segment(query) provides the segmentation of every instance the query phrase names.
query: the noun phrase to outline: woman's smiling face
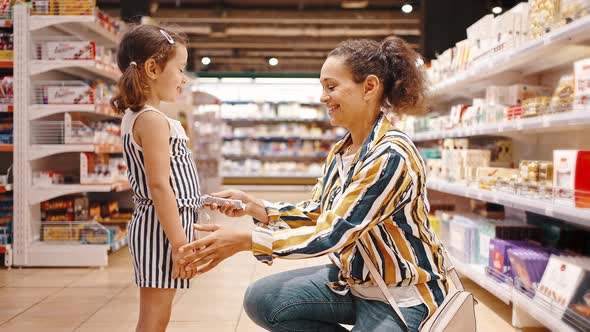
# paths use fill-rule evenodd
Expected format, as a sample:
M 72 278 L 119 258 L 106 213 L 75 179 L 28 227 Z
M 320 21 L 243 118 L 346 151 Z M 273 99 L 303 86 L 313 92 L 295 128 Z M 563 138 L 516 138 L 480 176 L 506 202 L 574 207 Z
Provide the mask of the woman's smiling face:
M 341 126 L 350 129 L 352 125 L 358 121 L 362 121 L 367 115 L 367 105 L 364 99 L 363 87 L 363 83 L 355 83 L 351 72 L 346 65 L 343 58 L 339 56 L 332 56 L 327 58 L 322 67 L 320 78 L 323 90 L 320 101 L 327 106 L 331 124 L 334 126 Z

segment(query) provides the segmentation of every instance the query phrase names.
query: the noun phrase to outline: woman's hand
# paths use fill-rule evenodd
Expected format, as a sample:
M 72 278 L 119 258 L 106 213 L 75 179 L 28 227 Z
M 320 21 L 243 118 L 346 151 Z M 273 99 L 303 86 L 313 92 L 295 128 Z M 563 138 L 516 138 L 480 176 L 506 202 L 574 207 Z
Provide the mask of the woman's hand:
M 247 214 L 252 215 L 252 211 L 260 207 L 265 208 L 261 201 L 246 193 L 238 190 L 230 189 L 231 190 L 226 190 L 216 193 L 212 193 L 211 196 L 215 197 L 239 200 L 245 204 L 245 209 L 238 209 L 229 203 L 225 203 L 221 205 L 215 204 L 208 205 L 211 210 L 218 210 L 222 213 L 230 217 L 241 217 Z
M 187 271 L 185 267 L 189 261 L 184 260 L 182 255 L 179 251 L 180 247 L 172 247 L 171 251 L 173 264 L 172 269 L 172 278 L 177 279 L 192 279 L 196 274 L 191 271 Z M 186 246 L 186 240 L 185 243 Z
M 241 251 L 249 251 L 252 247 L 251 232 L 246 230 L 240 230 L 228 226 L 216 225 L 194 225 L 195 230 L 208 232 L 212 232 L 205 237 L 187 244 L 181 247 L 177 252 L 182 256 L 181 263 L 189 262 L 185 267 L 185 272 L 194 275 L 198 275 L 208 272 L 224 260 Z

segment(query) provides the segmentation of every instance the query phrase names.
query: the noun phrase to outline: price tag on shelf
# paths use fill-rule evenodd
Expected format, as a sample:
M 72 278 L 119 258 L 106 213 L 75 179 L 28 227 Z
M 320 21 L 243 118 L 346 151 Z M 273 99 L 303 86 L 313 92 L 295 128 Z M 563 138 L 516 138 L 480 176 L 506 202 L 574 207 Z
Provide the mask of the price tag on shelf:
M 551 118 L 547 116 L 542 116 L 542 127 L 545 128 L 550 127 L 551 125 Z
M 547 206 L 545 209 L 544 213 L 546 216 L 553 217 L 554 215 L 554 210 L 553 206 Z
M 501 123 L 499 123 L 497 128 L 499 133 L 504 132 L 504 125 Z
M 521 119 L 516 119 L 515 122 L 517 131 L 518 130 L 522 130 L 523 128 L 523 123 Z

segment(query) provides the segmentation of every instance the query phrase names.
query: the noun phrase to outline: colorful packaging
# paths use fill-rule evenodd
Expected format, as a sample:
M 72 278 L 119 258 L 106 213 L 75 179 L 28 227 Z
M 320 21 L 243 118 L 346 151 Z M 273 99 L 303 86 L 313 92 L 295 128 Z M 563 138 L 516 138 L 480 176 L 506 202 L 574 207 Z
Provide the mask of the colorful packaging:
M 49 86 L 45 88 L 47 100 L 46 101 L 47 104 L 94 104 L 94 99 L 93 90 L 90 86 L 86 85 L 80 85 L 78 86 Z
M 575 92 L 574 83 L 574 77 L 572 74 L 568 74 L 561 77 L 552 97 L 550 106 L 551 112 L 556 112 L 571 111 L 573 107 L 574 101 Z
M 545 252 L 536 248 L 513 248 L 508 250 L 508 255 L 511 267 L 511 277 L 518 280 L 522 286 L 529 290 L 534 289 L 541 280 L 549 259 L 549 255 Z
M 58 42 L 47 42 L 47 49 L 46 60 L 94 60 L 96 56 L 96 44 L 92 41 L 62 41 Z
M 586 58 L 575 62 L 574 65 L 574 110 L 588 110 L 590 106 L 590 58 Z
M 550 308 L 553 313 L 557 314 L 561 317 L 567 307 L 572 301 L 582 281 L 588 273 L 582 265 L 576 263 L 575 258 L 552 255 L 550 258 L 536 293 L 534 300 L 551 304 Z
M 555 150 L 553 155 L 554 157 L 554 166 L 553 185 L 555 193 L 554 202 L 558 204 L 580 208 L 590 208 L 590 175 L 587 170 L 590 169 L 590 151 L 570 150 Z

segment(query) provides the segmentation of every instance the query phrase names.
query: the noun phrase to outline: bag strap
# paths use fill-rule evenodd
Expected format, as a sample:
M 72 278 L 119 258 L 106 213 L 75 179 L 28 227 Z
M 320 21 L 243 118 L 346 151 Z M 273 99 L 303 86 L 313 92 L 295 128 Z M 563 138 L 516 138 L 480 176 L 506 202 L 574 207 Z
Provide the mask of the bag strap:
M 364 248 L 359 240 L 357 240 L 357 247 L 363 258 L 365 263 L 380 289 L 387 299 L 390 305 L 406 327 L 406 331 L 408 329 L 407 324 L 396 302 L 384 281 L 374 264 L 372 262 L 368 254 Z
M 376 268 L 362 244 L 360 239 L 356 241 L 357 243 L 357 247 L 375 281 L 382 292 L 395 312 L 405 325 L 408 330 L 407 324 L 397 304 L 385 282 Z M 449 278 L 457 290 L 464 291 L 464 287 L 454 266 L 444 247 L 441 244 L 440 251 L 444 258 L 444 263 L 443 268 L 445 277 Z

